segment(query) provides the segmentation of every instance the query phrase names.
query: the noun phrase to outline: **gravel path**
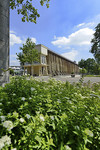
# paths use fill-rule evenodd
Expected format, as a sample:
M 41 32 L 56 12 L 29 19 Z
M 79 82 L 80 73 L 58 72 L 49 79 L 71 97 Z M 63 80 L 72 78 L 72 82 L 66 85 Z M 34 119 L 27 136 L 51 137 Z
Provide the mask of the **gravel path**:
M 37 80 L 37 78 L 44 81 L 48 81 L 48 79 L 53 78 L 57 80 L 63 81 L 64 82 L 69 81 L 70 83 L 77 82 L 80 80 L 81 76 L 79 75 L 74 76 L 76 77 L 64 76 L 56 76 L 52 77 L 46 76 L 35 77 Z M 96 82 L 100 82 L 100 77 L 84 77 L 84 78 L 83 82 L 86 83 L 89 81 L 92 83 Z

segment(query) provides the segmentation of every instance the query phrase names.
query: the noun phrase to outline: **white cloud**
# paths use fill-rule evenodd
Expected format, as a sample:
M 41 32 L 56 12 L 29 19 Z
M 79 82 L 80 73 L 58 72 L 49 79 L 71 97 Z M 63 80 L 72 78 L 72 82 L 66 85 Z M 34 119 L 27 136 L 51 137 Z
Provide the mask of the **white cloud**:
M 82 24 L 78 24 L 77 27 L 77 28 L 82 26 L 86 24 L 84 23 L 80 23 Z
M 22 42 L 21 38 L 18 36 L 17 37 L 14 31 L 10 31 L 10 46 L 12 46 L 16 44 L 21 44 Z
M 55 41 L 50 42 L 54 45 L 59 46 L 75 45 L 78 46 L 78 45 L 81 46 L 86 45 L 90 45 L 90 42 L 93 37 L 93 35 L 94 31 L 92 29 L 86 28 L 82 28 L 84 29 L 81 29 L 73 33 L 67 37 L 55 37 Z
M 74 61 L 75 59 L 76 61 L 76 56 L 78 55 L 78 51 L 74 50 L 71 51 L 66 53 L 60 54 L 70 60 Z
M 26 42 L 26 38 L 23 38 L 22 36 L 22 38 L 16 35 L 16 32 L 11 30 L 10 33 L 10 46 L 12 46 L 16 44 L 22 44 Z M 31 38 L 32 42 L 37 43 L 37 42 L 36 38 L 32 37 Z
M 93 21 L 94 22 L 82 23 L 77 25 L 76 27 L 79 28 L 94 28 L 95 27 L 97 23 Z
M 99 14 L 95 16 L 91 19 L 88 19 L 85 23 L 81 23 L 76 26 L 76 28 L 88 28 L 86 27 L 94 29 L 97 25 L 99 22 L 100 24 L 100 14 Z
M 36 42 L 36 38 L 32 37 L 31 38 L 32 42 L 34 42 L 36 45 L 37 40 Z

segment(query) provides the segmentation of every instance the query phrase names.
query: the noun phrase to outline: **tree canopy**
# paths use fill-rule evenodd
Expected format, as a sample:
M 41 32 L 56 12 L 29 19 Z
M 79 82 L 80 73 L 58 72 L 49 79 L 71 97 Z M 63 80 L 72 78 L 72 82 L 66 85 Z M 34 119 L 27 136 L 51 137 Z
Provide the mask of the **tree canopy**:
M 91 41 L 92 45 L 90 52 L 93 53 L 94 56 L 97 62 L 100 64 L 100 23 L 96 26 L 95 30 L 94 37 Z
M 10 7 L 13 11 L 13 9 L 17 9 L 18 14 L 22 14 L 23 18 L 22 16 L 22 21 L 25 22 L 25 21 L 30 22 L 28 21 L 36 23 L 36 18 L 39 17 L 40 17 L 40 16 L 37 9 L 33 6 L 32 1 L 34 0 L 10 0 Z M 51 0 L 40 0 L 40 4 L 43 6 L 45 2 L 48 9 L 49 5 L 49 1 Z
M 20 51 L 21 50 L 23 51 L 17 54 L 18 59 L 17 57 L 17 59 L 20 61 L 21 65 L 24 65 L 25 62 L 33 64 L 33 62 L 40 62 L 40 55 L 37 49 L 35 49 L 35 43 L 32 42 L 30 38 L 29 37 L 26 41 L 25 45 L 24 43 L 22 47 L 20 47 Z
M 100 65 L 94 60 L 96 59 L 90 58 L 86 59 L 88 60 L 81 59 L 78 63 L 79 67 L 82 68 L 86 69 L 88 74 L 97 74 L 95 75 L 100 74 Z

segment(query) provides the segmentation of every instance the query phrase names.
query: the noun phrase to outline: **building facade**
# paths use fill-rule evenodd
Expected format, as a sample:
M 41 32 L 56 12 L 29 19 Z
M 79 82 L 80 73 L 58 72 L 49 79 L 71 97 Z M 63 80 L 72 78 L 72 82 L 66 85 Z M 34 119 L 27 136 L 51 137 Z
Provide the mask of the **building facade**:
M 31 64 L 27 63 L 24 64 L 24 71 L 27 70 L 27 74 L 34 75 L 34 76 L 53 75 L 53 76 L 58 75 L 67 75 L 72 73 L 73 71 L 76 75 L 77 74 L 79 73 L 79 69 L 78 65 L 74 62 L 54 52 L 45 46 L 41 44 L 37 45 L 36 44 L 36 48 L 39 52 L 40 54 L 40 63 L 35 63 Z

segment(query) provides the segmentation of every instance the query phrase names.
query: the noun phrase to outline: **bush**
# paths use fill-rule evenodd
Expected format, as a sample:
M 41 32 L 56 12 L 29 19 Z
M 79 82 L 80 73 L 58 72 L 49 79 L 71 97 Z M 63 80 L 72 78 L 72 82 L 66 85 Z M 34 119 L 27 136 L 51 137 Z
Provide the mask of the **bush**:
M 5 87 L 0 87 L 0 115 L 1 113 L 0 122 L 0 149 L 5 150 L 11 149 L 14 150 L 57 150 L 99 150 L 100 148 L 100 88 L 100 83 L 95 83 L 92 85 L 89 83 L 83 86 L 82 83 L 83 82 L 71 84 L 69 82 L 63 83 L 59 81 L 51 80 L 47 82 L 41 81 L 43 82 L 33 79 L 28 80 L 24 77 L 13 77 L 10 83 L 5 85 Z

